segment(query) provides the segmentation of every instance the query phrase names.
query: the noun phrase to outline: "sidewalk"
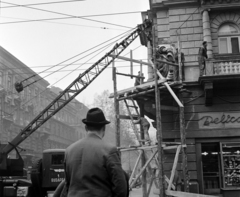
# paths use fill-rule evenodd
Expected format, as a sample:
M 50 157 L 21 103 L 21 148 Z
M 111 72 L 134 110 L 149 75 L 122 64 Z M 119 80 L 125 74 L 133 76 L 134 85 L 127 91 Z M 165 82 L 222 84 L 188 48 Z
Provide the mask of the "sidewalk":
M 131 189 L 133 190 L 131 191 L 130 192 L 129 197 L 142 197 L 142 187 L 138 188 Z M 158 190 L 155 186 L 155 184 L 153 184 L 151 190 L 149 197 L 158 197 L 158 195 L 156 194 L 153 193 L 156 192 Z

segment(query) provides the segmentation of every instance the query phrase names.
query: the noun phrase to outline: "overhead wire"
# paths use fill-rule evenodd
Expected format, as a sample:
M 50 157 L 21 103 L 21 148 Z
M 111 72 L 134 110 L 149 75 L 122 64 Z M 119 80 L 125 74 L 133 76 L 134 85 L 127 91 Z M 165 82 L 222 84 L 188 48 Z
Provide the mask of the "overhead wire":
M 62 70 L 63 68 L 61 68 L 56 71 L 48 71 L 48 72 L 46 71 L 50 69 L 47 69 L 46 68 L 45 73 L 52 73 L 47 75 L 48 76 L 54 73 L 60 72 L 64 72 L 71 71 L 73 70 Z M 23 74 L 32 74 L 30 73 L 23 73 L 17 72 L 18 75 Z M 29 86 L 38 81 L 36 81 L 32 82 L 31 84 L 29 84 L 26 86 L 25 87 Z M 72 63 L 70 64 L 64 65 L 64 68 L 71 65 L 72 65 Z M 87 62 L 83 63 L 81 63 L 80 66 L 87 64 Z M 79 67 L 76 69 L 72 71 L 81 70 L 85 70 L 83 69 L 78 69 Z M 128 66 L 120 66 L 117 68 L 123 68 Z M 134 49 L 133 50 L 133 51 L 139 48 L 141 45 L 139 46 Z M 16 74 L 9 74 L 7 75 L 12 75 L 16 76 Z M 41 79 L 37 80 L 39 81 L 43 79 L 41 76 Z M 3 70 L 8 70 L 6 69 L 0 69 Z M 128 53 L 124 55 L 125 57 Z M 14 70 L 12 69 L 7 69 L 10 70 Z M 42 70 L 41 73 L 44 73 Z M 3 62 L 2 64 L 4 64 L 6 66 Z M 45 79 L 46 77 L 46 76 L 44 77 Z M 112 44 L 111 42 L 110 45 Z M 81 58 L 82 59 L 85 57 Z M 18 69 L 20 68 L 15 68 Z M 95 50 L 94 52 L 96 52 Z M 124 62 L 123 60 L 122 62 Z M 58 66 L 60 66 L 59 64 Z
M 33 66 L 27 68 L 33 69 L 37 68 L 50 67 L 54 67 L 52 66 L 58 67 L 62 67 L 67 65 L 65 64 L 61 65 L 50 65 L 34 66 Z M 1 68 L 0 70 L 20 70 L 23 68 Z M 127 62 L 124 60 L 115 60 L 115 62 L 120 63 Z M 73 66 L 81 64 L 84 64 L 81 62 L 78 63 L 69 65 L 69 66 Z M 137 58 L 137 60 L 140 60 L 138 61 L 142 60 L 143 61 L 148 59 L 141 59 Z M 88 62 L 90 63 L 85 63 L 88 64 L 94 64 L 94 62 Z M 122 56 L 125 56 L 129 53 L 126 54 Z M 27 74 L 31 74 L 33 73 L 29 73 Z
M 80 65 L 79 67 L 73 70 L 68 70 L 72 72 L 62 78 L 58 80 L 58 81 L 51 85 L 52 86 L 54 85 L 67 76 L 73 72 L 79 70 L 86 70 L 84 69 L 79 69 Z M 25 105 L 36 97 L 38 97 L 38 95 L 35 96 L 28 100 L 24 103 L 21 105 Z M 8 93 L 10 92 L 13 94 L 8 94 L 8 96 L 15 95 L 20 95 L 17 93 L 15 93 L 11 91 L 8 91 Z M 42 97 L 41 94 L 50 88 L 46 88 L 41 92 L 40 91 L 39 96 Z M 120 68 L 128 67 L 130 66 L 117 66 L 115 67 Z M 25 92 L 24 95 L 32 96 Z M 132 49 L 135 50 L 139 48 L 139 47 L 134 48 L 136 49 Z M 49 101 L 50 101 L 46 96 L 46 98 L 44 97 L 46 99 Z M 17 109 L 15 109 L 10 113 L 12 113 Z M 108 69 L 110 69 L 110 67 L 105 68 Z M 102 51 L 98 53 L 98 54 L 102 52 Z M 136 66 L 138 65 L 134 65 L 132 66 Z M 107 45 L 105 48 L 108 47 Z M 103 50 L 105 50 L 104 48 Z M 110 47 L 110 44 L 109 45 Z
M 128 32 L 125 32 L 119 35 L 104 42 L 83 52 L 72 57 L 67 59 L 67 60 L 61 62 L 54 66 L 44 70 L 44 71 L 37 73 L 29 77 L 22 81 L 23 82 L 29 80 L 29 79 L 41 74 L 41 73 L 51 69 L 62 64 L 63 63 L 64 63 L 77 57 L 94 49 L 95 48 L 100 46 L 106 43 L 112 41 L 110 40 L 116 39 L 116 38 L 124 35 L 128 33 L 130 31 L 126 31 Z M 74 63 L 75 63 L 80 60 L 83 59 L 82 57 L 81 59 L 77 59 L 79 60 L 73 62 L 70 64 L 68 64 L 60 69 L 58 70 L 60 70 Z M 49 76 L 51 75 L 47 75 L 47 76 L 43 77 L 43 79 L 47 77 L 48 76 Z M 38 81 L 40 81 L 38 80 L 36 81 L 34 81 L 34 83 Z M 30 86 L 32 84 L 31 82 Z M 115 44 L 115 41 L 114 42 Z
M 101 23 L 115 26 L 127 28 L 132 28 L 130 27 L 125 26 L 112 23 L 105 22 L 97 20 L 91 19 L 85 17 L 77 16 L 72 15 L 59 12 L 47 10 L 38 8 L 34 8 L 29 6 L 27 6 L 16 4 L 10 3 L 3 1 L 1 2 L 3 3 L 13 5 L 18 5 L 18 6 L 31 9 L 41 11 L 55 14 L 62 15 L 66 16 L 80 19 L 84 20 L 88 20 L 89 21 Z
M 57 73 L 64 72 L 72 71 L 74 69 L 69 70 L 71 69 L 67 70 L 61 70 L 54 72 L 56 71 L 47 71 L 44 73 L 52 73 L 53 72 Z M 123 68 L 129 67 L 129 65 L 125 65 L 121 66 L 115 66 L 120 69 Z M 18 72 L 19 76 L 21 74 L 26 74 L 27 75 L 32 73 L 26 72 Z M 85 71 L 86 69 L 87 68 L 83 68 L 79 69 L 74 70 L 76 71 Z M 14 76 L 17 74 L 12 74 L 8 73 L 9 76 Z M 133 67 L 137 66 L 139 65 L 133 65 Z M 109 67 L 105 69 L 110 69 L 110 67 Z M 144 66 L 148 66 L 146 65 L 141 65 Z M 0 71 L 1 73 L 1 68 Z M 82 62 L 81 64 L 83 64 Z
M 50 4 L 55 4 L 66 3 L 77 2 L 82 1 L 86 1 L 84 0 L 69 0 L 67 1 L 62 1 L 48 2 L 40 3 L 28 4 L 24 4 L 24 6 L 36 6 Z M 12 5 L 14 6 L 4 6 L 0 8 L 12 8 L 21 7 L 17 5 Z
M 106 46 L 103 46 L 103 47 L 94 51 L 90 54 L 84 55 L 86 56 L 79 58 L 81 59 L 78 59 L 67 65 L 62 68 L 58 69 L 57 71 L 62 70 L 62 69 L 67 67 L 72 64 L 78 62 L 80 60 L 85 59 L 83 58 L 87 57 L 93 53 L 94 53 L 99 50 L 103 49 L 104 50 Z M 45 78 L 55 73 L 56 71 L 53 71 L 53 73 L 49 74 L 46 76 L 43 77 Z M 38 81 L 42 79 L 40 79 L 38 80 L 33 82 L 27 85 L 29 86 Z M 113 41 L 113 42 L 107 45 L 108 46 L 114 44 L 112 43 L 116 43 L 116 41 Z M 86 63 L 86 62 L 82 64 L 79 66 L 80 67 Z M 120 37 L 118 40 L 121 39 Z M 50 69 L 45 69 L 48 70 Z M 40 72 L 39 74 L 41 74 Z
M 59 80 L 52 84 L 50 85 L 52 86 L 56 84 L 57 83 L 70 74 L 76 70 L 75 68 L 72 72 L 71 70 L 71 73 L 69 73 L 63 77 L 59 79 Z M 115 43 L 117 42 L 113 42 L 109 44 L 108 45 L 101 48 L 103 50 L 105 50 L 105 48 L 110 46 L 114 43 Z M 35 95 L 34 97 L 33 97 L 29 100 L 22 105 L 25 105 L 36 97 Z M 42 92 L 38 93 L 41 94 L 47 90 L 49 88 L 45 88 Z M 77 69 L 82 66 L 81 64 Z M 97 55 L 101 53 L 102 51 L 97 54 Z M 91 60 L 92 58 L 87 61 L 87 62 Z M 119 39 L 121 39 L 120 37 Z
M 46 19 L 33 20 L 24 19 L 27 22 L 42 22 L 56 24 L 68 25 L 73 26 L 85 27 L 92 28 L 112 30 L 125 31 L 125 29 L 107 28 L 109 27 L 92 26 L 88 25 L 73 24 L 71 23 L 55 22 L 49 20 L 56 20 L 54 19 L 48 19 L 44 20 Z M 22 21 L 23 19 L 23 18 L 8 17 L 4 16 L 0 16 L 2 18 L 17 19 L 21 19 Z M 0 25 L 3 24 L 10 24 L 11 22 L 8 22 L 4 23 L 0 23 Z M 65 19 L 65 17 L 61 18 L 58 19 Z M 13 22 L 14 23 L 19 23 L 17 22 Z M 68 16 L 67 18 L 69 18 Z

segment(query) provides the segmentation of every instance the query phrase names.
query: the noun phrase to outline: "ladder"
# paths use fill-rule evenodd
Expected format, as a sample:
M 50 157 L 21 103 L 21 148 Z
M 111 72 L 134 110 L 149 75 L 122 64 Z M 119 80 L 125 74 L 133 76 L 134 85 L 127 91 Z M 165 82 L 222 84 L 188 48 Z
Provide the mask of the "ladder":
M 130 118 L 132 127 L 135 134 L 140 145 L 142 145 L 142 144 L 141 140 L 142 141 L 139 135 L 139 131 L 134 122 L 134 117 L 138 117 L 137 118 L 139 121 L 141 117 L 140 116 L 140 112 L 139 114 L 138 108 L 135 103 L 133 99 L 131 98 L 132 99 L 128 99 L 133 103 L 129 104 L 128 103 L 126 99 L 124 99 L 124 102 L 126 106 L 128 113 L 128 114 Z M 135 111 L 135 114 L 133 114 L 131 109 L 132 107 Z
M 142 138 L 138 135 L 140 134 L 139 130 L 136 125 L 137 124 L 141 124 L 141 118 L 142 118 L 138 110 L 138 107 L 133 99 L 133 98 L 128 99 L 130 102 L 129 104 L 126 98 L 125 100 L 124 98 L 124 102 L 126 106 L 131 122 L 132 127 L 134 132 L 136 136 L 140 146 L 144 146 L 146 141 L 147 143 L 148 141 L 148 145 L 150 145 L 150 141 L 149 140 L 141 139 Z M 146 166 L 151 174 L 151 184 L 154 180 L 154 182 L 157 188 L 158 187 L 158 183 L 156 180 L 156 169 L 153 169 L 150 164 L 151 159 L 152 160 L 155 160 L 157 166 L 158 163 L 156 151 L 152 151 L 154 150 L 152 149 L 149 150 L 152 152 L 151 156 L 149 156 L 153 158 L 148 159 L 146 154 L 144 150 L 139 151 L 139 156 L 136 163 L 134 167 L 134 169 L 129 180 L 130 189 L 131 188 L 132 188 L 136 182 L 138 180 L 133 180 L 134 175 L 138 164 L 141 156 L 144 154 L 147 160 L 149 160 L 149 165 Z M 135 122 L 134 117 L 138 117 L 138 121 L 136 121 Z M 148 194 L 149 194 L 151 187 L 151 185 L 148 190 Z M 136 177 L 140 177 L 138 174 Z M 134 111 L 130 110 L 133 109 Z

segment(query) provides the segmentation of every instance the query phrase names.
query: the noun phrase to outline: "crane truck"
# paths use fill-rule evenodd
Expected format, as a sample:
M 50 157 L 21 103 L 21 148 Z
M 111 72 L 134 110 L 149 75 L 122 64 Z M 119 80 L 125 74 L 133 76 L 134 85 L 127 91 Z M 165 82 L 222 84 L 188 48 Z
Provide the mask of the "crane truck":
M 22 142 L 70 102 L 94 81 L 117 57 L 139 36 L 140 38 L 141 44 L 147 46 L 147 42 L 151 41 L 152 21 L 147 19 L 143 23 L 139 25 L 127 36 L 120 43 L 116 43 L 114 47 L 100 59 L 81 74 L 66 88 L 44 109 L 24 128 L 19 133 L 12 141 L 5 145 L 0 145 L 0 197 L 15 197 L 19 196 L 30 197 L 40 197 L 51 196 L 50 191 L 54 191 L 57 186 L 64 178 L 64 168 L 63 164 L 64 156 L 64 149 L 51 149 L 43 151 L 43 157 L 34 164 L 31 174 L 31 181 L 23 177 L 24 162 L 18 150 L 18 146 Z M 15 85 L 16 92 L 21 92 L 24 88 L 23 82 L 16 82 Z M 13 159 L 8 156 L 14 149 L 16 153 L 16 157 Z M 112 53 L 116 57 L 109 57 Z

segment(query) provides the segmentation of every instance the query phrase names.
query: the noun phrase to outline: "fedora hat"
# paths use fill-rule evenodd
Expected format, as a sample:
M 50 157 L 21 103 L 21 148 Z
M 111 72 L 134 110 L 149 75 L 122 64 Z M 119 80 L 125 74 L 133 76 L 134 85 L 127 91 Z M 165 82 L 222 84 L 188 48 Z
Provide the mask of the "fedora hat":
M 95 126 L 105 125 L 110 123 L 107 119 L 106 121 L 104 114 L 102 110 L 98 108 L 93 108 L 88 111 L 87 116 L 86 118 L 82 120 L 83 123 L 87 125 L 94 125 L 92 126 L 97 125 Z

